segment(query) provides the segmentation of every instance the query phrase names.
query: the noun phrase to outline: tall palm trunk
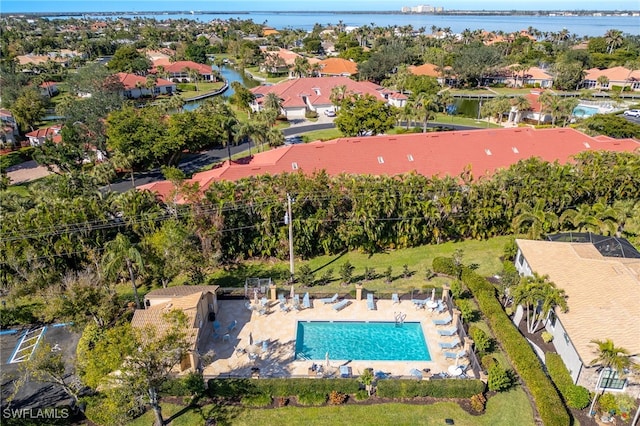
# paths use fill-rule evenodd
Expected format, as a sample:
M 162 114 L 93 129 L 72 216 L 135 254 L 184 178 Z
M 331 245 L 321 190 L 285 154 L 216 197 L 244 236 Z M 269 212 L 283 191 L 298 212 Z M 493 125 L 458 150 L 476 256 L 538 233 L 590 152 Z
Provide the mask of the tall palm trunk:
M 156 389 L 150 387 L 148 390 L 150 404 L 154 412 L 155 418 L 155 425 L 160 426 L 164 425 L 164 420 L 162 414 L 162 410 L 160 405 Z
M 133 266 L 131 260 L 127 258 L 126 261 L 127 267 L 129 272 L 134 294 L 135 301 L 138 309 L 142 309 L 137 290 L 133 268 Z

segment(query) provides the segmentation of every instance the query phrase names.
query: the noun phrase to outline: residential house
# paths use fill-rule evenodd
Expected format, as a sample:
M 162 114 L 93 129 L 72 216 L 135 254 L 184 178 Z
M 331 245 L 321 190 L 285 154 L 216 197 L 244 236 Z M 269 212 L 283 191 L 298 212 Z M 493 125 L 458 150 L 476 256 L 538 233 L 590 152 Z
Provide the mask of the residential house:
M 161 94 L 165 94 L 170 95 L 176 91 L 176 84 L 164 79 L 160 78 L 157 79 L 153 88 L 146 87 L 147 82 L 147 78 L 135 74 L 127 73 L 116 73 L 117 77 L 124 87 L 123 96 L 128 99 L 136 99 L 145 96 L 155 96 Z
M 343 174 L 387 175 L 392 176 L 412 172 L 427 176 L 448 176 L 457 177 L 471 165 L 474 176 L 478 178 L 490 175 L 519 161 L 535 157 L 544 161 L 566 163 L 571 162 L 576 154 L 585 151 L 637 152 L 640 148 L 640 142 L 630 139 L 615 139 L 589 136 L 574 129 L 564 128 L 535 129 L 531 128 L 504 128 L 432 133 L 422 133 L 341 138 L 330 141 L 285 146 L 261 153 L 241 162 L 226 162 L 208 171 L 195 174 L 187 183 L 198 183 L 201 190 L 205 191 L 213 182 L 221 180 L 234 181 L 256 175 L 290 173 L 304 173 L 309 175 L 322 170 L 332 176 Z M 166 199 L 172 195 L 173 185 L 168 181 L 160 181 L 138 187 L 158 193 L 159 197 Z M 184 198 L 171 199 L 179 203 L 185 203 Z
M 611 89 L 615 86 L 619 88 L 625 87 L 629 87 L 634 91 L 640 90 L 640 70 L 634 70 L 621 66 L 605 69 L 592 68 L 586 71 L 585 77 L 581 84 L 581 88 L 607 90 Z M 598 78 L 603 76 L 607 78 L 607 83 L 601 85 L 598 81 Z
M 31 146 L 40 146 L 48 140 L 58 143 L 62 141 L 62 136 L 60 135 L 61 127 L 60 125 L 56 125 L 50 127 L 38 129 L 28 133 L 25 135 L 27 138 Z
M 524 120 L 536 123 L 552 123 L 552 117 L 550 113 L 543 111 L 543 105 L 539 101 L 540 94 L 544 91 L 537 90 L 533 90 L 524 97 L 529 101 L 530 107 L 527 111 L 518 111 L 513 108 L 509 115 L 509 121 L 516 121 L 516 117 L 517 113 L 520 113 L 520 120 Z
M 18 126 L 11 112 L 6 109 L 0 108 L 0 124 L 2 127 L 0 134 L 0 146 L 4 146 L 8 145 L 12 146 L 16 144 L 16 139 L 19 134 Z
M 153 61 L 153 66 L 151 73 L 157 74 L 160 66 L 163 68 L 164 78 L 165 78 L 175 83 L 182 82 L 191 82 L 193 78 L 188 71 L 193 70 L 197 71 L 199 76 L 199 80 L 212 82 L 216 81 L 216 75 L 213 71 L 210 65 L 201 64 L 191 61 L 184 61 L 170 62 L 169 60 L 161 59 Z
M 154 290 L 148 293 L 144 298 L 145 309 L 139 309 L 135 311 L 131 324 L 133 327 L 144 330 L 147 326 L 156 327 L 157 332 L 161 334 L 167 329 L 168 325 L 164 318 L 164 314 L 176 309 L 184 312 L 188 321 L 187 337 L 190 346 L 188 355 L 184 357 L 177 369 L 179 373 L 197 371 L 201 368 L 201 356 L 206 352 L 207 344 L 213 337 L 213 330 L 212 323 L 218 310 L 217 298 L 216 293 L 219 286 L 190 285 L 165 288 Z
M 452 69 L 450 66 L 446 66 L 442 69 L 438 66 L 430 63 L 426 63 L 419 66 L 407 66 L 408 71 L 414 75 L 421 76 L 426 76 L 436 78 L 439 84 L 444 85 L 456 85 L 457 79 L 452 74 Z
M 538 67 L 531 67 L 521 71 L 514 70 L 515 67 L 518 67 L 518 64 L 514 64 L 508 67 L 512 74 L 505 82 L 509 87 L 517 87 L 530 86 L 549 89 L 552 88 L 554 79 L 546 70 Z
M 176 52 L 174 50 L 167 48 L 162 48 L 157 50 L 151 50 L 139 49 L 140 52 L 145 54 L 146 57 L 153 63 L 156 61 L 161 61 L 170 62 L 170 58 L 175 55 Z
M 37 73 L 40 66 L 42 66 L 48 62 L 55 62 L 59 64 L 63 67 L 67 67 L 69 65 L 70 59 L 69 57 L 60 57 L 62 56 L 53 57 L 46 55 L 37 55 L 30 54 L 26 55 L 19 55 L 15 57 L 18 62 L 18 68 L 23 72 L 33 73 Z
M 320 67 L 319 76 L 322 77 L 328 77 L 339 76 L 350 77 L 354 76 L 358 73 L 357 68 L 357 64 L 353 61 L 341 58 L 328 58 L 318 62 Z
M 597 357 L 596 351 L 597 347 L 592 341 L 610 339 L 618 346 L 626 349 L 637 358 L 640 353 L 640 324 L 637 320 L 640 316 L 640 304 L 637 297 L 640 287 L 640 253 L 625 240 L 588 234 L 561 234 L 552 237 L 550 241 L 515 240 L 518 248 L 515 265 L 521 275 L 530 276 L 534 273 L 548 276 L 550 281 L 565 292 L 569 309 L 566 313 L 558 309 L 550 313 L 545 326 L 546 330 L 553 335 L 553 345 L 565 364 L 574 382 L 593 390 L 601 375 L 601 385 L 609 391 L 622 391 L 628 387 L 629 381 L 612 371 L 602 371 L 589 364 Z
M 275 35 L 281 34 L 277 30 L 271 27 L 265 26 L 262 31 L 263 36 L 268 37 L 266 36 Z
M 346 86 L 346 93 L 363 94 L 368 94 L 391 105 L 401 107 L 405 105 L 407 97 L 400 93 L 388 90 L 371 82 L 358 82 L 346 77 L 319 77 L 317 78 L 303 78 L 290 80 L 270 86 L 259 86 L 250 90 L 256 96 L 251 105 L 253 111 L 261 110 L 264 97 L 269 93 L 275 93 L 282 101 L 282 113 L 289 119 L 304 118 L 307 110 L 314 111 L 320 114 L 336 108 L 331 99 L 332 89 L 338 86 Z
M 57 82 L 49 81 L 45 81 L 39 85 L 40 91 L 40 92 L 42 96 L 51 97 L 55 96 L 59 92 L 57 84 L 59 84 Z
M 267 47 L 261 46 L 260 49 L 265 57 L 265 59 L 260 66 L 260 72 L 274 74 L 285 74 L 290 72 L 294 65 L 297 58 L 302 58 L 302 55 L 286 49 L 280 48 L 276 50 L 268 50 Z

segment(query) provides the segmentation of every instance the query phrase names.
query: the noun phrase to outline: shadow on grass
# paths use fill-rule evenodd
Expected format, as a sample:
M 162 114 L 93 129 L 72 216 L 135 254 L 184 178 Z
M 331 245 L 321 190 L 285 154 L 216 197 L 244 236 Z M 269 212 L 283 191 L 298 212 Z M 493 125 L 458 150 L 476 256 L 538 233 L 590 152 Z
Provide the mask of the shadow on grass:
M 336 257 L 322 265 L 318 266 L 315 270 L 312 271 L 312 273 L 316 273 L 325 268 L 336 262 L 348 253 L 347 252 L 346 250 L 336 256 Z

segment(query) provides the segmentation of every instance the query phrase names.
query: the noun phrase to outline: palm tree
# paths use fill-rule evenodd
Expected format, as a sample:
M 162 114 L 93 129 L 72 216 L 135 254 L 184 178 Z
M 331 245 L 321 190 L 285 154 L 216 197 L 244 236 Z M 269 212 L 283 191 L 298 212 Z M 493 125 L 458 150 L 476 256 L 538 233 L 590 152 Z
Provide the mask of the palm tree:
M 512 98 L 511 103 L 512 107 L 516 109 L 516 114 L 514 120 L 516 124 L 520 122 L 522 116 L 522 112 L 527 110 L 531 108 L 531 105 L 528 99 L 523 96 L 516 96 L 518 97 Z
M 114 239 L 105 244 L 105 254 L 102 259 L 102 264 L 106 274 L 113 276 L 118 276 L 126 266 L 131 281 L 134 294 L 135 301 L 138 309 L 142 309 L 137 289 L 134 270 L 136 269 L 140 272 L 144 271 L 144 266 L 141 254 L 137 249 L 125 235 L 119 233 Z
M 308 74 L 310 69 L 310 65 L 308 59 L 304 57 L 300 56 L 301 57 L 296 57 L 294 62 L 293 71 L 294 76 L 300 77 L 304 77 Z
M 336 108 L 336 110 L 338 110 L 347 93 L 347 89 L 346 85 L 337 85 L 339 86 L 335 86 L 331 89 L 330 98 L 331 102 L 333 103 Z
M 265 97 L 263 103 L 264 109 L 269 110 L 275 111 L 277 115 L 281 115 L 282 105 L 282 100 L 279 96 L 272 92 L 269 92 Z
M 523 225 L 528 224 L 529 226 L 527 237 L 531 239 L 538 239 L 544 233 L 548 232 L 556 227 L 558 220 L 556 214 L 552 211 L 547 209 L 545 199 L 538 199 L 533 207 L 530 204 L 522 202 L 517 204 L 515 208 L 515 216 L 512 223 L 514 233 L 518 233 L 521 229 Z
M 422 117 L 423 129 L 423 133 L 427 132 L 428 121 L 436 105 L 436 100 L 433 95 L 421 91 L 413 102 L 414 108 L 418 110 L 421 117 Z
M 604 37 L 607 44 L 607 53 L 612 54 L 614 50 L 623 44 L 624 40 L 622 31 L 613 29 L 609 29 L 605 34 Z
M 607 76 L 603 75 L 602 75 L 597 78 L 598 88 L 600 92 L 601 92 L 604 87 L 609 85 L 609 79 Z
M 527 313 L 527 329 L 530 334 L 535 333 L 542 321 L 546 319 L 551 311 L 557 307 L 561 307 L 564 312 L 568 309 L 564 290 L 557 288 L 553 282 L 549 281 L 548 276 L 541 276 L 534 272 L 534 275 L 523 277 L 520 284 L 513 289 L 513 293 L 514 303 L 523 305 L 526 309 Z
M 174 94 L 168 101 L 168 107 L 173 110 L 175 110 L 179 112 L 182 112 L 185 104 L 185 100 L 180 95 Z
M 606 371 L 614 370 L 620 377 L 624 375 L 626 370 L 637 367 L 635 363 L 631 360 L 630 355 L 628 350 L 624 348 L 615 346 L 614 342 L 610 339 L 600 340 L 595 339 L 590 342 L 598 346 L 596 352 L 597 357 L 591 361 L 590 365 L 598 365 L 602 370 L 601 375 Z M 597 400 L 599 395 L 595 394 L 589 411 L 589 415 L 594 412 L 593 409 Z M 600 381 L 603 376 L 600 376 L 596 385 L 596 392 L 601 384 Z M 602 391 L 600 395 L 604 394 L 606 387 L 602 387 Z

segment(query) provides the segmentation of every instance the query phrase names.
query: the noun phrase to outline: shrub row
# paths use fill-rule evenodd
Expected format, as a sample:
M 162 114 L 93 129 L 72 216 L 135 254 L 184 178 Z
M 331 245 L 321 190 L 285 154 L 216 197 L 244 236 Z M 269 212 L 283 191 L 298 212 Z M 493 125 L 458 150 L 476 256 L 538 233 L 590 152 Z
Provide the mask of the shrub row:
M 532 395 L 543 423 L 547 426 L 563 425 L 569 425 L 571 420 L 566 408 L 560 396 L 542 367 L 541 363 L 524 338 L 515 327 L 504 311 L 496 296 L 494 287 L 484 278 L 465 266 L 462 270 L 461 279 L 474 295 L 482 312 L 487 319 L 496 337 L 501 343 L 516 372 L 525 383 Z M 434 269 L 436 269 L 435 258 L 434 260 Z
M 569 372 L 559 354 L 551 353 L 547 353 L 545 357 L 547 370 L 551 378 L 562 395 L 569 407 L 579 409 L 583 409 L 589 404 L 590 400 L 589 392 L 586 388 L 574 384 Z
M 211 379 L 208 383 L 208 387 L 210 396 L 218 396 L 232 398 L 241 398 L 247 395 L 265 394 L 274 397 L 283 397 L 296 396 L 313 393 L 318 393 L 328 395 L 332 390 L 346 394 L 355 394 L 360 388 L 360 383 L 355 379 L 324 380 L 301 378 L 297 379 L 293 379 L 262 379 L 258 380 L 242 379 Z
M 392 398 L 408 398 L 421 397 L 450 398 L 470 398 L 474 395 L 485 391 L 485 383 L 480 380 L 468 380 L 446 379 L 444 380 L 423 381 L 409 380 L 382 380 L 377 383 L 377 394 L 379 397 Z

